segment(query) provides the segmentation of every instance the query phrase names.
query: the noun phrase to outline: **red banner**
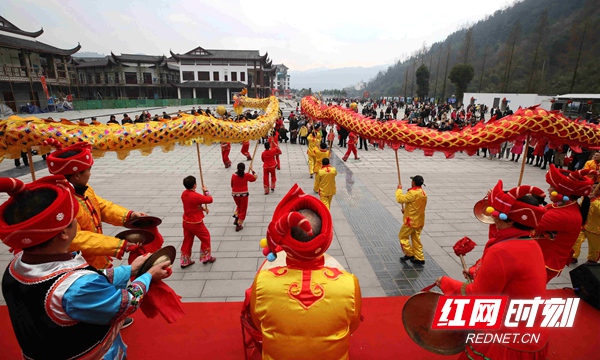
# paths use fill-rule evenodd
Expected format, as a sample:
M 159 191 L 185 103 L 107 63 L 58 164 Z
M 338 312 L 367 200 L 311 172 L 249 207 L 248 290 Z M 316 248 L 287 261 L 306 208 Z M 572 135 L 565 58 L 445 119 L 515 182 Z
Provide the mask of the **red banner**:
M 50 99 L 49 93 L 47 85 L 45 76 L 41 76 L 40 79 L 41 83 L 45 93 L 47 99 Z

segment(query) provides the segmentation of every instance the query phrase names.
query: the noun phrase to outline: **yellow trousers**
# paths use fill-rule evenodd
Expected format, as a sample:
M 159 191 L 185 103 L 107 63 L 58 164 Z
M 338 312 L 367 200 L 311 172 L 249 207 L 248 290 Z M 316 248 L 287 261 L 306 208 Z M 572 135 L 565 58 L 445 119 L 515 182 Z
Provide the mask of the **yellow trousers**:
M 332 200 L 333 195 L 329 196 L 326 196 L 320 195 L 320 199 L 323 204 L 329 209 L 330 209 L 330 205 Z
M 587 237 L 588 240 L 588 255 L 587 259 L 591 261 L 597 262 L 600 257 L 600 234 L 592 233 L 586 230 L 582 230 L 579 235 L 578 239 L 573 247 L 574 252 L 573 257 L 575 259 L 579 257 L 582 243 L 584 242 Z
M 420 239 L 420 235 L 422 231 L 423 227 L 417 228 L 413 228 L 403 225 L 399 233 L 399 240 L 403 251 L 406 256 L 414 256 L 416 260 L 420 260 L 424 261 L 424 257 L 422 244 Z
M 312 175 L 314 174 L 314 166 L 316 161 L 315 157 L 309 156 L 308 157 L 308 162 L 309 170 L 309 174 Z

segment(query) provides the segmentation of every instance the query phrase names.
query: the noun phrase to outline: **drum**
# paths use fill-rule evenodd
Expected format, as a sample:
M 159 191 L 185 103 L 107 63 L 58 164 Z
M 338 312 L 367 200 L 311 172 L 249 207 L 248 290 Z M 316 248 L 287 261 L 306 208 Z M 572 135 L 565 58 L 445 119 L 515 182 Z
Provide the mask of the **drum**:
M 432 329 L 432 325 L 435 312 L 439 299 L 443 294 L 436 292 L 419 292 L 408 299 L 403 308 L 402 313 L 402 320 L 406 331 L 411 339 L 418 345 L 424 349 L 433 353 L 443 355 L 453 355 L 464 351 L 466 346 L 467 332 L 452 330 L 437 330 Z

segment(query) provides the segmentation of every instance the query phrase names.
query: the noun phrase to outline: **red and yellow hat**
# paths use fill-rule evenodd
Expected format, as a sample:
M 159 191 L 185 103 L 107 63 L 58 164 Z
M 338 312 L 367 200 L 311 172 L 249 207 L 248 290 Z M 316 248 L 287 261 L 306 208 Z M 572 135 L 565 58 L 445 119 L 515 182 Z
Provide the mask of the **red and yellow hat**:
M 536 187 L 528 185 L 519 186 L 504 193 L 503 184 L 500 179 L 497 184 L 492 190 L 488 200 L 490 205 L 486 210 L 487 213 L 502 220 L 511 220 L 531 228 L 535 228 L 539 223 L 546 210 L 543 206 L 536 206 L 516 200 L 526 195 L 535 195 L 544 198 L 545 194 L 544 191 Z
M 592 193 L 594 182 L 592 178 L 588 177 L 588 175 L 595 175 L 598 173 L 594 170 L 587 170 L 589 169 L 573 171 L 558 169 L 551 163 L 549 170 L 546 174 L 546 182 L 555 189 L 557 193 L 566 196 L 587 196 Z
M 50 174 L 70 175 L 78 173 L 90 168 L 94 163 L 91 149 L 91 145 L 86 142 L 80 142 L 62 149 L 60 145 L 61 144 L 55 141 L 46 141 L 46 144 L 55 146 L 57 150 L 49 154 L 46 159 L 47 164 Z M 60 158 L 61 155 L 68 152 L 76 152 L 73 155 L 66 158 Z
M 296 183 L 283 198 L 276 208 L 270 224 L 267 231 L 266 238 L 267 243 L 265 249 L 268 253 L 266 258 L 270 261 L 273 261 L 278 248 L 285 250 L 288 257 L 302 261 L 309 261 L 314 260 L 322 256 L 330 246 L 333 236 L 333 228 L 331 214 L 325 205 L 318 199 L 312 196 L 306 195 Z M 292 227 L 298 226 L 312 237 L 312 229 L 308 220 L 299 211 L 301 210 L 310 210 L 317 214 L 321 220 L 321 231 L 313 238 L 308 241 L 300 241 L 294 238 L 291 233 Z
M 70 225 L 78 212 L 79 206 L 73 195 L 71 186 L 64 176 L 56 175 L 42 178 L 26 185 L 20 180 L 12 178 L 0 178 L 0 192 L 6 192 L 11 197 L 0 206 L 0 240 L 13 249 L 23 249 L 43 243 L 53 238 Z M 8 206 L 13 203 L 23 191 L 32 191 L 42 189 L 49 189 L 56 193 L 57 197 L 52 204 L 38 214 L 27 220 L 20 223 L 9 225 L 5 220 L 5 212 Z

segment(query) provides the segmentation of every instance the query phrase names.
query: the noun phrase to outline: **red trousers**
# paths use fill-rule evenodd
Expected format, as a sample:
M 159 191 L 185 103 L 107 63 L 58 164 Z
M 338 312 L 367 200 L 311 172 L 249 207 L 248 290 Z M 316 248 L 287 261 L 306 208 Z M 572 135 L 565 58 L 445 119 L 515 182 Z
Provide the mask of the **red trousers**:
M 229 158 L 230 148 L 231 147 L 226 147 L 228 148 L 221 148 L 221 149 L 223 164 L 227 167 L 231 165 L 231 162 Z
M 269 189 L 275 189 L 276 183 L 276 169 L 275 167 L 272 167 L 268 168 L 263 168 L 264 175 L 263 178 L 263 182 L 265 193 L 269 193 Z M 271 186 L 269 186 L 269 173 L 271 177 Z
M 348 147 L 347 151 L 344 156 L 345 159 L 348 159 L 350 153 L 353 153 L 356 160 L 357 157 L 358 159 L 356 145 L 353 143 L 347 143 Z
M 183 224 L 184 239 L 181 247 L 181 251 L 182 255 L 191 256 L 192 252 L 194 237 L 198 237 L 201 242 L 201 252 L 203 255 L 211 252 L 210 245 L 211 241 L 210 234 L 204 223 L 205 222 L 195 223 L 188 223 L 184 221 Z
M 249 152 L 249 149 L 250 145 L 249 141 L 247 142 L 242 142 L 242 144 L 241 153 L 248 158 L 251 158 L 251 156 Z
M 240 223 L 244 221 L 246 216 L 248 205 L 248 196 L 233 196 L 236 206 L 235 214 L 237 214 L 238 219 L 238 223 Z

